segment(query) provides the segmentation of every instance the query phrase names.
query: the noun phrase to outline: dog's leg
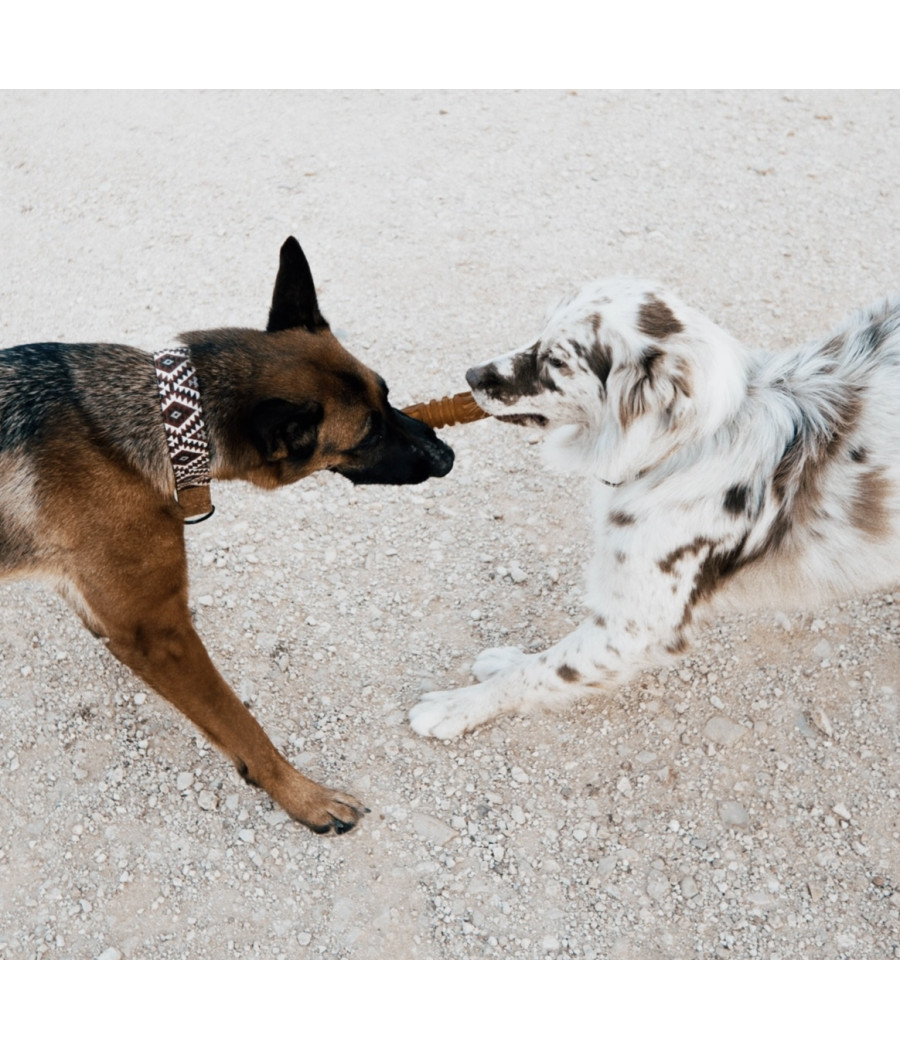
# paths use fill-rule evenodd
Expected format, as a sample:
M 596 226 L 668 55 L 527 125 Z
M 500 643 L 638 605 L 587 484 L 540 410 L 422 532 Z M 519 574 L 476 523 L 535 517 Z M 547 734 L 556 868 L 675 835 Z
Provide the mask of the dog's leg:
M 496 675 L 507 671 L 523 662 L 526 658 L 522 649 L 514 646 L 506 646 L 487 649 L 481 652 L 472 664 L 472 672 L 475 678 L 482 682 Z
M 221 677 L 191 623 L 187 602 L 187 576 L 181 537 L 172 530 L 159 529 L 150 548 L 120 534 L 115 551 L 84 551 L 65 593 L 78 592 L 81 617 L 102 633 L 111 652 L 186 716 L 231 759 L 245 780 L 262 788 L 293 817 L 317 832 L 345 832 L 354 826 L 366 810 L 355 798 L 322 786 L 302 775 L 280 754 L 259 724 Z
M 503 713 L 530 711 L 540 706 L 559 707 L 588 694 L 609 694 L 643 669 L 667 662 L 687 649 L 693 604 L 698 592 L 698 580 L 707 562 L 712 541 L 676 547 L 673 556 L 631 565 L 632 578 L 614 557 L 609 565 L 601 565 L 598 575 L 607 585 L 595 584 L 591 589 L 603 606 L 569 635 L 543 653 L 525 654 L 512 647 L 485 650 L 474 663 L 473 672 L 480 682 L 460 689 L 426 693 L 410 713 L 411 728 L 422 734 L 449 739 Z
M 483 680 L 473 685 L 453 690 L 430 692 L 410 712 L 410 724 L 417 733 L 446 739 L 454 737 L 502 714 L 529 711 L 542 706 L 561 706 L 580 696 L 598 692 L 609 693 L 650 661 L 646 652 L 642 653 L 633 646 L 623 655 L 624 645 L 614 646 L 608 627 L 588 619 L 569 635 L 543 653 L 525 654 L 513 649 L 489 650 L 480 656 L 472 670 Z

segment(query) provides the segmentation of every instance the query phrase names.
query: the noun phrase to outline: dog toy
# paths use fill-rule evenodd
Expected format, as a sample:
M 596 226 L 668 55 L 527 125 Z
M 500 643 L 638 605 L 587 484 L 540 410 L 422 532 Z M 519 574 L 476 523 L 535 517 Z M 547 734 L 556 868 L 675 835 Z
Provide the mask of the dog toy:
M 423 422 L 435 429 L 451 425 L 467 423 L 489 417 L 487 413 L 480 408 L 469 391 L 465 391 L 458 394 L 415 404 L 402 410 L 405 414 Z

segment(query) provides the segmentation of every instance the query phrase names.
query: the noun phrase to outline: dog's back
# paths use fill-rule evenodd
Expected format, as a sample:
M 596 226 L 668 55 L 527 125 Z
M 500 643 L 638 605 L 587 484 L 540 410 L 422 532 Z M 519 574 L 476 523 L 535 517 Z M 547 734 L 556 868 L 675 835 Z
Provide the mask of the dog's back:
M 751 378 L 747 407 L 730 428 L 734 454 L 746 449 L 746 461 L 756 464 L 732 491 L 731 512 L 748 516 L 749 529 L 742 553 L 748 571 L 734 576 L 733 584 L 722 589 L 722 602 L 805 606 L 889 586 L 900 576 L 900 300 L 899 296 L 858 311 L 828 337 L 787 352 L 759 355 L 759 368 Z
M 157 423 L 159 409 L 150 356 L 135 348 L 109 344 L 38 343 L 0 349 L 0 569 L 10 572 L 27 563 L 33 572 L 51 552 L 54 542 L 42 510 L 57 481 L 77 468 L 80 449 L 114 462 L 156 485 L 163 492 L 168 478 L 164 441 Z

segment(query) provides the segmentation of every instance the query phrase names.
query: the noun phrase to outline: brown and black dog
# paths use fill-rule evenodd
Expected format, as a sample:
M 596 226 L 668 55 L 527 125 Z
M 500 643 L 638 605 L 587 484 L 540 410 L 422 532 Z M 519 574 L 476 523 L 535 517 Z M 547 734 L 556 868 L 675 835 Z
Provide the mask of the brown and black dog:
M 354 798 L 314 783 L 292 767 L 219 674 L 191 623 L 182 507 L 176 501 L 153 358 L 141 350 L 120 345 L 55 343 L 18 346 L 0 352 L 0 572 L 50 577 L 90 630 L 103 638 L 112 653 L 197 725 L 234 763 L 247 782 L 261 787 L 291 815 L 318 833 L 349 831 L 366 809 Z M 415 484 L 450 471 L 454 453 L 429 428 L 392 408 L 384 381 L 340 345 L 320 312 L 309 266 L 295 238 L 284 243 L 266 332 L 229 328 L 181 335 L 195 371 L 206 422 L 212 479 L 244 479 L 267 489 L 288 484 L 324 468 L 339 473 L 355 483 Z

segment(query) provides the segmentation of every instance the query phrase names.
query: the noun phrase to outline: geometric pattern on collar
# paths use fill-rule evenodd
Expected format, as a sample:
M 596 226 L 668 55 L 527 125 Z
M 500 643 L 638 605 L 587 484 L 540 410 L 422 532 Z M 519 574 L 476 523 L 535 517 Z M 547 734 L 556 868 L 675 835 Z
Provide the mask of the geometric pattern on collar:
M 194 524 L 210 516 L 214 512 L 209 493 L 210 475 L 209 451 L 198 379 L 187 350 L 178 348 L 164 350 L 153 355 L 166 441 L 175 479 L 176 496 L 183 512 L 186 524 Z

